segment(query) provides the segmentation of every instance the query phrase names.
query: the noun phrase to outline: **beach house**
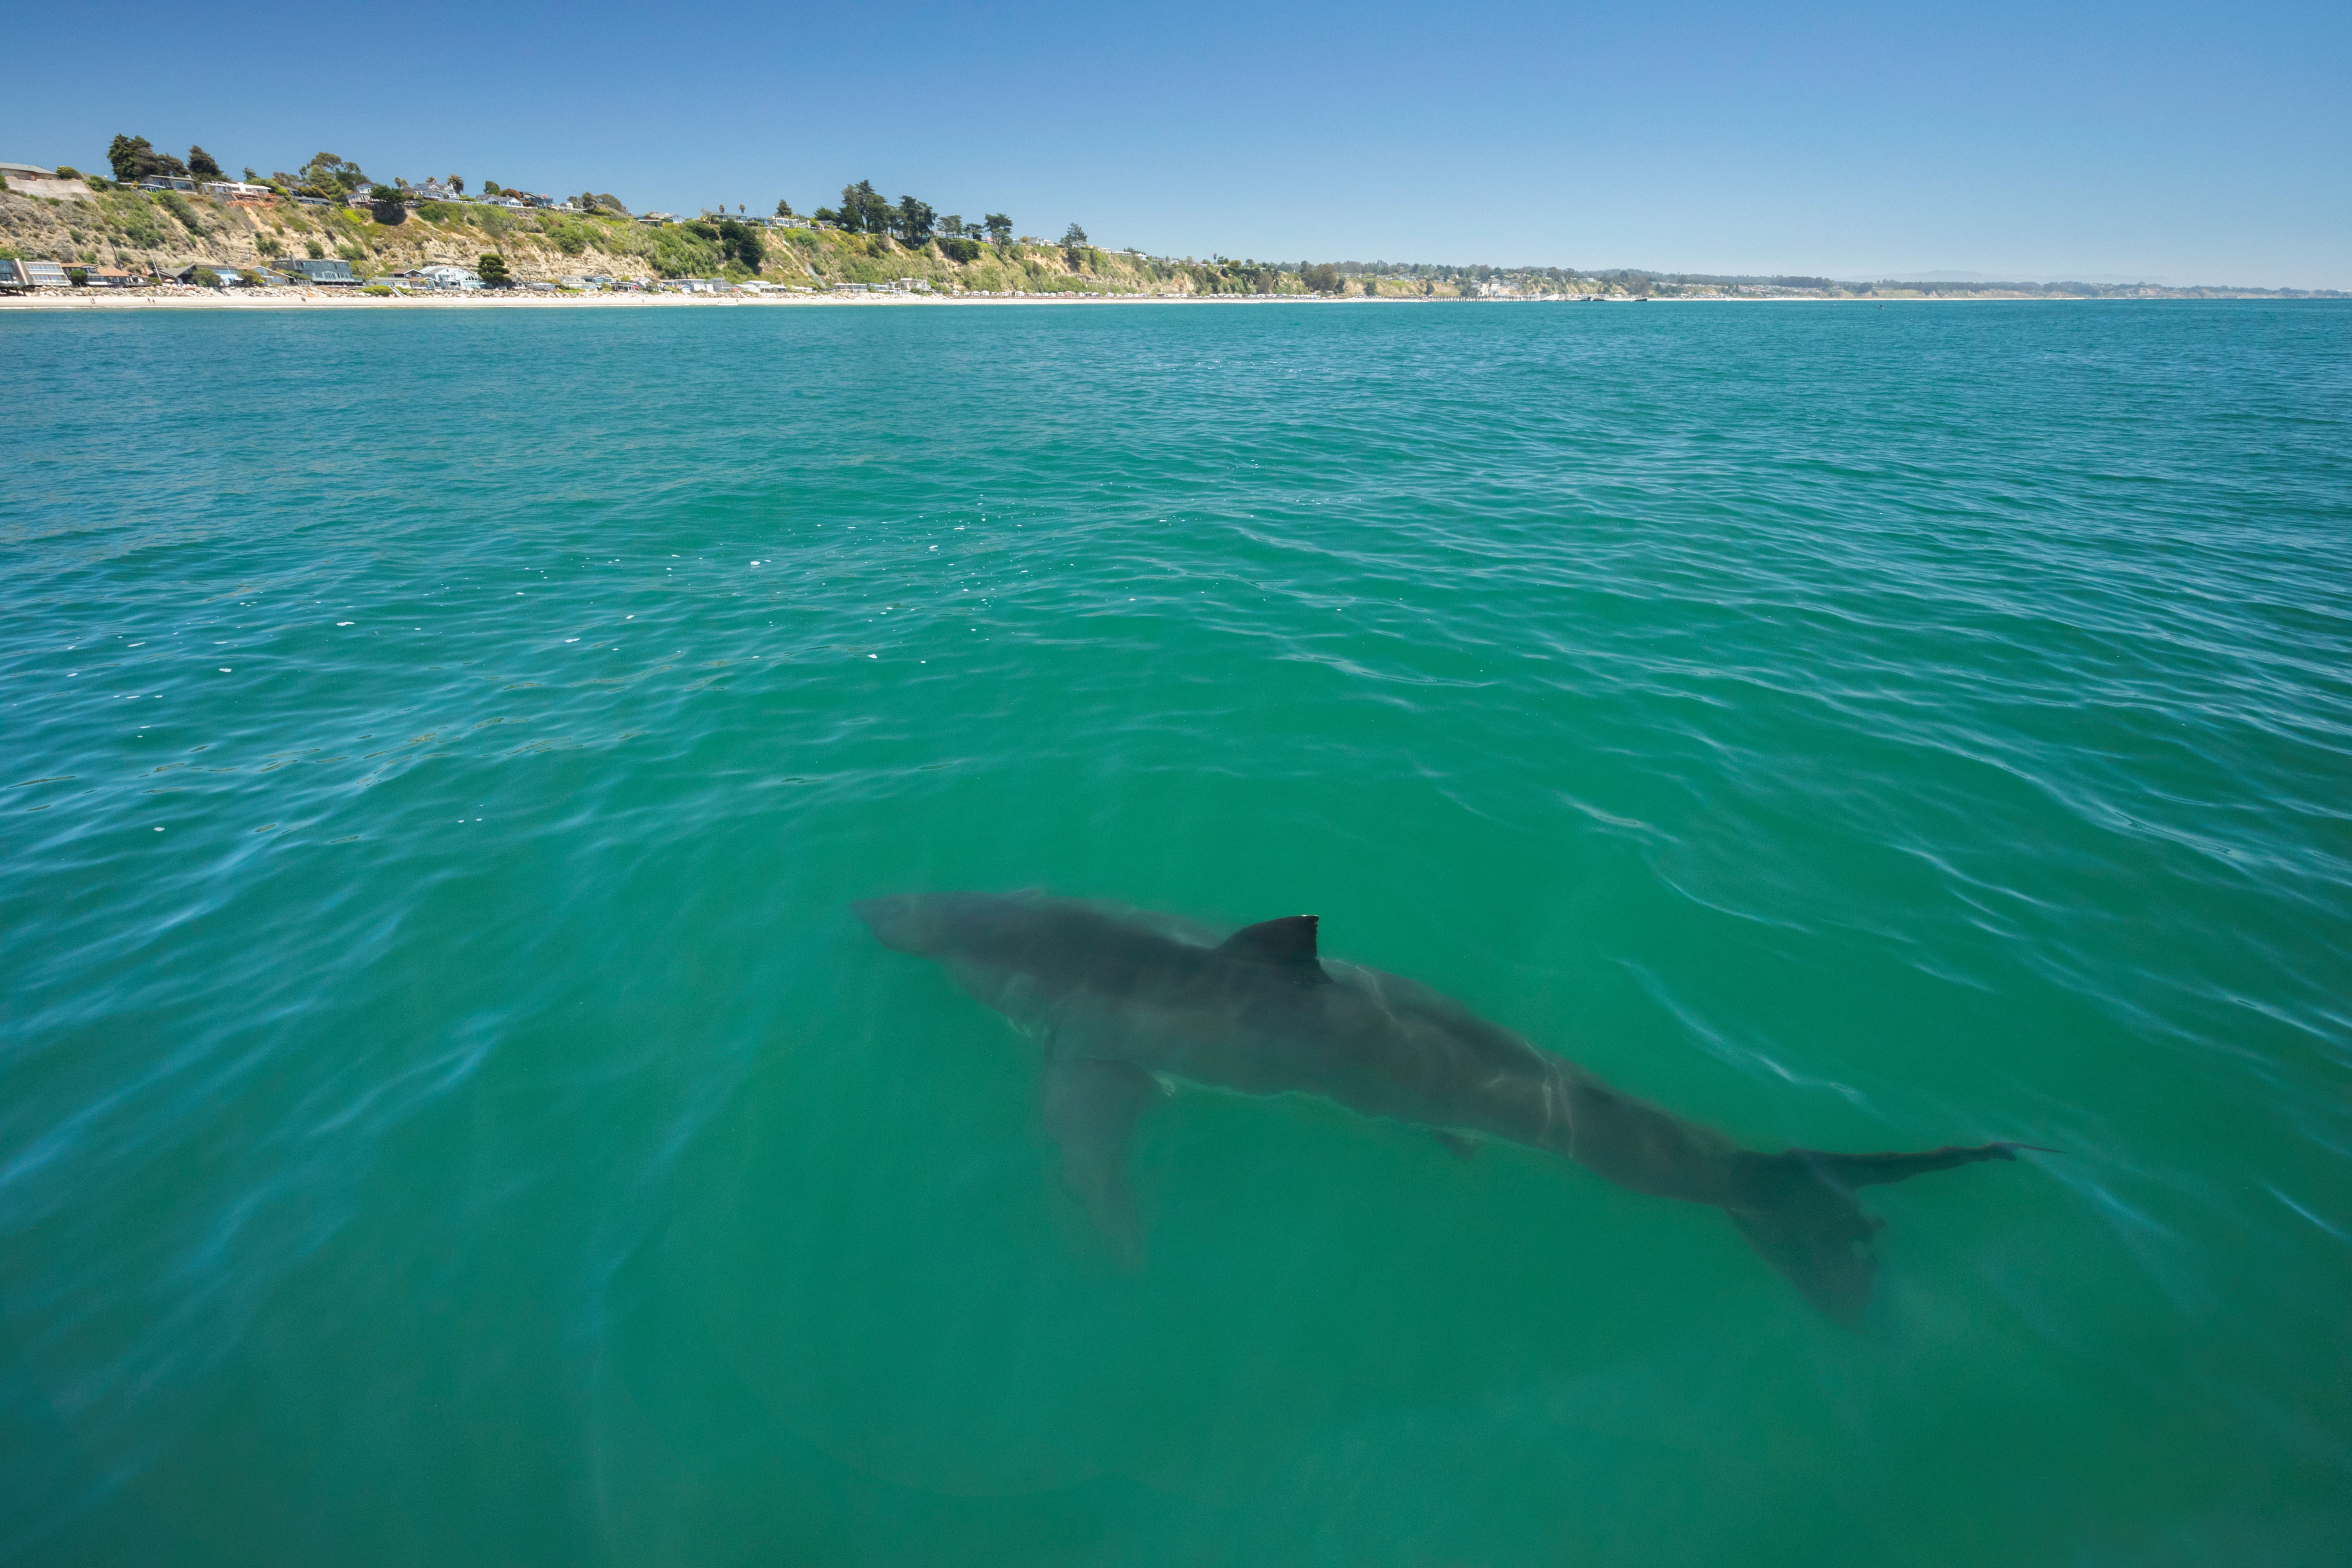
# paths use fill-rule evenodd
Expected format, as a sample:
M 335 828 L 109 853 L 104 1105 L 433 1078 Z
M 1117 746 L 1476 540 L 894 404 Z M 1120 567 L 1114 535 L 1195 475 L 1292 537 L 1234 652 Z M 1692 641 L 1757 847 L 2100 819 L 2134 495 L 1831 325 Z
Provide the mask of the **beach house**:
M 352 285 L 357 282 L 348 261 L 337 258 L 278 258 L 270 265 L 278 270 L 289 274 L 305 283 L 325 285 Z

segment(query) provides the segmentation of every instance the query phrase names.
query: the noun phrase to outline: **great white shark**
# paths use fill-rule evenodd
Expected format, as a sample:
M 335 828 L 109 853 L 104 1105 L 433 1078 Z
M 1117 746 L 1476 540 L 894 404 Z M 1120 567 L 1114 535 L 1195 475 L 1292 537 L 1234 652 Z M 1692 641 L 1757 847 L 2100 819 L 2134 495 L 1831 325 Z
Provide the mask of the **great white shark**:
M 1034 1039 L 1043 1048 L 1042 1121 L 1062 1151 L 1065 1178 L 1100 1227 L 1131 1258 L 1141 1241 L 1126 1165 L 1137 1124 L 1171 1079 L 1255 1095 L 1318 1094 L 1367 1116 L 1429 1126 L 1460 1152 L 1466 1134 L 1486 1134 L 1556 1153 L 1632 1192 L 1721 1208 L 1754 1249 L 1828 1319 L 1853 1327 L 1871 1299 L 1877 1266 L 1870 1246 L 1882 1222 L 1861 1208 L 1854 1189 L 1981 1161 L 2013 1160 L 2020 1142 L 1880 1153 L 1747 1150 L 1721 1133 L 1612 1088 L 1595 1075 L 1412 979 L 1319 956 L 1317 916 L 1297 914 L 1253 924 L 1226 936 L 1179 919 L 1034 893 L 950 892 L 877 899 L 853 907 L 884 945 L 939 962 L 963 990 Z

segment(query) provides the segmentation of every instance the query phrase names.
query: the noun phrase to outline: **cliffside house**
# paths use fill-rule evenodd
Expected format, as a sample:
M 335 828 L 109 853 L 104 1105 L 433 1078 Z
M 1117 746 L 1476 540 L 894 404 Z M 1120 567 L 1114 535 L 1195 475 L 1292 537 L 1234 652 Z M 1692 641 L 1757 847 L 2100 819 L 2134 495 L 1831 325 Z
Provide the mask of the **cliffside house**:
M 0 162 L 0 176 L 11 180 L 50 180 L 58 177 L 54 170 L 33 164 L 10 162 Z
M 356 281 L 349 261 L 337 258 L 278 258 L 270 264 L 278 271 L 291 275 L 299 281 L 318 285 L 354 285 Z
M 266 206 L 276 205 L 279 199 L 276 192 L 267 185 L 244 182 L 223 181 L 205 183 L 199 187 L 203 194 L 237 205 Z
M 197 188 L 196 182 L 191 178 L 156 174 L 150 174 L 140 179 L 138 189 L 152 191 L 173 190 L 193 192 Z

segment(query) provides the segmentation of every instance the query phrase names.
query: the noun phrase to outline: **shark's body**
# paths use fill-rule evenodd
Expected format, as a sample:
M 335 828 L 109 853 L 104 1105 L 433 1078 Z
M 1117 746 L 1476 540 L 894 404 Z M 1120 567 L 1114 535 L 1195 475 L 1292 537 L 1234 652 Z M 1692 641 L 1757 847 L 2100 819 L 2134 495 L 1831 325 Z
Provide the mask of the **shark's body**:
M 1365 1115 L 1501 1138 L 1559 1154 L 1632 1191 L 1723 1208 L 1753 1247 L 1826 1316 L 1851 1325 L 1868 1303 L 1876 1268 L 1867 1247 L 1878 1225 L 1853 1199 L 1852 1188 L 1977 1161 L 2014 1158 L 2007 1142 L 1898 1155 L 1744 1151 L 1724 1135 L 1616 1090 L 1585 1069 L 1475 1016 L 1457 1002 L 1401 976 L 1318 957 L 1315 916 L 1295 916 L 1247 927 L 1223 941 L 1182 921 L 1034 894 L 946 893 L 871 900 L 856 910 L 887 945 L 939 961 L 964 990 L 1034 1037 L 1045 1050 L 1044 1121 L 1064 1151 L 1066 1177 L 1103 1228 L 1127 1247 L 1138 1241 L 1125 1164 L 1133 1130 L 1166 1077 L 1262 1096 L 1295 1091 L 1326 1097 Z

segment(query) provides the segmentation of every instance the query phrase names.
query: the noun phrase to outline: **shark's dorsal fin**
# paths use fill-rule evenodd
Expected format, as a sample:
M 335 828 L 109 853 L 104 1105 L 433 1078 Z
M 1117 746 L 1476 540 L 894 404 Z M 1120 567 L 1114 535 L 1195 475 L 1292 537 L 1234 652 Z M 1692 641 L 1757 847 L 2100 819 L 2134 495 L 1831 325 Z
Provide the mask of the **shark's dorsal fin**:
M 1275 919 L 1244 927 L 1229 937 L 1217 950 L 1227 956 L 1291 971 L 1306 984 L 1328 984 L 1330 978 L 1319 963 L 1317 952 L 1318 915 L 1298 915 Z

